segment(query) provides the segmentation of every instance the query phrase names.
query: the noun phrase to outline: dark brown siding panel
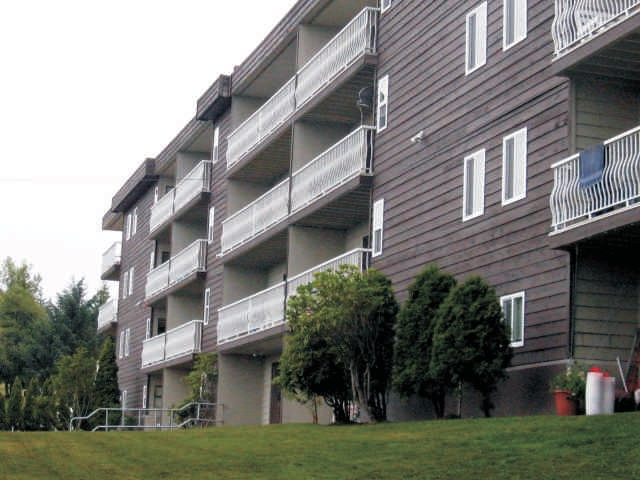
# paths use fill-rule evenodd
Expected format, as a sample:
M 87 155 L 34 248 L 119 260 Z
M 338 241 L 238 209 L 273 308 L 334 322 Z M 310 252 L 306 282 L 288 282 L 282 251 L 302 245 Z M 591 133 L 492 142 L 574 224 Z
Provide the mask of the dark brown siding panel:
M 488 44 L 486 65 L 466 76 L 464 71 L 465 15 L 471 7 L 466 2 L 430 2 L 417 13 L 409 2 L 400 2 L 381 17 L 379 75 L 389 74 L 389 127 L 377 136 L 374 199 L 385 198 L 383 255 L 375 258 L 372 264 L 390 276 L 401 301 L 405 299 L 407 286 L 425 265 L 434 263 L 456 275 L 460 281 L 473 274 L 481 275 L 502 295 L 524 290 L 526 294 L 525 346 L 517 349 L 513 365 L 524 365 L 564 359 L 568 353 L 569 311 L 569 255 L 548 247 L 550 223 L 549 196 L 552 186 L 551 164 L 564 156 L 568 149 L 568 81 L 549 74 L 552 47 L 549 35 L 553 12 L 546 1 L 529 2 L 528 38 L 506 51 L 502 51 L 502 2 L 488 2 Z M 521 200 L 502 206 L 502 137 L 527 127 L 527 197 Z M 485 210 L 482 216 L 462 222 L 463 157 L 485 148 Z M 408 140 L 422 129 L 426 138 L 420 145 Z

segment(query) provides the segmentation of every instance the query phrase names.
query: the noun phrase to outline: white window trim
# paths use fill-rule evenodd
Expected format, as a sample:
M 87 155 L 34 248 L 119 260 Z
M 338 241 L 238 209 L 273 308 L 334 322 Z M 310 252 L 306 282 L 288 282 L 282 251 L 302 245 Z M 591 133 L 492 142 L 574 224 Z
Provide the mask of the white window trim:
M 126 409 L 127 408 L 128 394 L 127 390 L 123 390 L 121 394 L 121 407 L 122 409 Z
M 131 330 L 132 329 L 128 328 L 125 331 L 125 336 L 124 353 L 124 357 L 128 357 L 130 353 L 130 340 Z
M 462 213 L 462 220 L 466 221 L 484 214 L 485 167 L 485 149 L 482 149 L 464 158 L 463 173 L 463 190 Z M 473 195 L 472 212 L 467 213 L 467 207 L 469 191 L 468 178 L 468 169 L 471 162 L 473 165 L 473 174 L 471 194 Z
M 487 52 L 487 2 L 484 2 L 478 6 L 467 14 L 465 20 L 465 75 L 469 74 L 486 64 Z M 473 42 L 475 61 L 473 65 L 469 64 L 470 43 L 469 24 L 469 20 L 471 16 L 475 16 L 475 34 L 473 38 Z
M 522 199 L 526 197 L 527 187 L 527 128 L 525 127 L 503 138 L 502 163 L 502 205 L 506 205 Z M 507 199 L 507 142 L 513 138 L 514 148 L 514 171 L 512 175 L 513 181 L 513 195 Z
M 142 408 L 145 409 L 146 409 L 148 404 L 147 402 L 148 392 L 148 388 L 146 384 L 144 386 L 143 384 L 142 397 Z
M 380 12 L 383 13 L 387 10 L 392 6 L 392 0 L 381 0 L 380 5 Z
M 207 237 L 208 239 L 208 243 L 209 243 L 213 242 L 214 238 L 215 216 L 215 207 L 213 206 L 209 208 L 208 225 L 208 233 Z
M 509 325 L 511 338 L 510 346 L 515 348 L 524 346 L 524 334 L 526 313 L 525 312 L 526 299 L 525 296 L 525 291 L 521 291 L 516 293 L 511 294 L 500 297 L 500 304 L 504 312 L 504 303 L 510 300 L 513 307 L 513 300 L 518 298 L 522 298 L 522 317 L 520 323 L 520 330 L 517 336 L 520 340 L 513 340 L 514 336 L 513 322 L 514 316 L 513 310 L 511 313 L 511 324 Z
M 213 133 L 212 155 L 212 163 L 216 163 L 218 161 L 219 157 L 219 126 L 216 126 Z
M 132 226 L 131 237 L 132 237 L 137 233 L 138 213 L 138 207 L 135 207 L 133 211 L 132 222 Z
M 128 295 L 129 287 L 129 270 L 126 270 L 123 275 L 122 288 L 122 293 L 121 298 L 125 299 Z
M 211 287 L 209 287 L 205 289 L 204 293 L 204 297 L 203 320 L 203 324 L 208 326 L 210 314 L 211 290 Z
M 118 348 L 118 358 L 121 359 L 124 357 L 124 352 L 125 336 L 125 332 L 123 329 L 120 333 L 120 336 Z
M 384 220 L 384 199 L 380 199 L 375 201 L 373 205 L 372 220 L 372 258 L 381 255 L 383 250 L 383 234 L 384 230 L 383 226 Z M 376 234 L 379 230 L 379 242 L 376 242 Z
M 526 38 L 527 34 L 527 0 L 503 0 L 503 51 L 507 50 Z M 507 12 L 508 4 L 511 3 L 514 13 L 514 39 L 509 44 L 507 39 L 508 23 L 509 18 Z
M 132 213 L 128 213 L 125 218 L 125 223 L 124 228 L 125 226 L 125 240 L 129 240 L 131 238 L 132 224 Z
M 387 74 L 378 80 L 376 118 L 376 123 L 377 131 L 380 132 L 387 128 L 389 115 L 388 95 L 389 77 Z M 382 117 L 381 113 L 384 108 L 384 123 L 380 122 Z
M 151 338 L 151 319 L 149 316 L 146 320 L 145 336 L 145 340 L 147 340 Z
M 134 267 L 132 266 L 129 270 L 128 289 L 127 296 L 129 296 L 133 294 L 134 282 Z

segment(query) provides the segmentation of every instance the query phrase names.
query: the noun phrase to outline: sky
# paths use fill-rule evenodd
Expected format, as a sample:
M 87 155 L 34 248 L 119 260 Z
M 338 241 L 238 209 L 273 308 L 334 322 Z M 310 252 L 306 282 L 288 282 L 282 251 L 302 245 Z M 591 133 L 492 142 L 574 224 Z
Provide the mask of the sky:
M 0 1 L 0 261 L 10 256 L 15 262 L 31 264 L 33 272 L 41 275 L 44 298 L 53 299 L 74 281 L 84 278 L 90 296 L 102 285 L 100 274 L 102 255 L 121 234 L 101 230 L 101 219 L 110 206 L 113 195 L 146 157 L 155 157 L 195 114 L 197 100 L 220 74 L 231 74 L 234 65 L 240 64 L 293 5 L 296 0 L 235 0 L 231 2 L 219 0 L 112 0 Z

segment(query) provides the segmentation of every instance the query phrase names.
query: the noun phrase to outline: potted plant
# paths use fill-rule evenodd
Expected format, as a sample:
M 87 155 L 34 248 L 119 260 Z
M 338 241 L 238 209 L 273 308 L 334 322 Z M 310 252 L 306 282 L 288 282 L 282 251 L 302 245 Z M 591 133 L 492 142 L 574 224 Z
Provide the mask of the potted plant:
M 585 370 L 577 364 L 568 365 L 566 369 L 560 372 L 552 379 L 550 387 L 554 397 L 556 411 L 558 415 L 576 415 L 579 403 L 584 401 L 586 386 L 586 379 Z

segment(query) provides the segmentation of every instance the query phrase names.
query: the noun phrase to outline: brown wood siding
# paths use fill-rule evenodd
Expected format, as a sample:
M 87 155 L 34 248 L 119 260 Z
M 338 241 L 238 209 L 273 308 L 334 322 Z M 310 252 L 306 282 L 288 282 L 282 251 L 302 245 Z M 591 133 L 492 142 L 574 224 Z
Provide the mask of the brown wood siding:
M 464 2 L 429 2 L 416 11 L 414 2 L 399 2 L 381 16 L 379 42 L 379 77 L 389 73 L 389 127 L 376 138 L 374 199 L 385 198 L 383 255 L 375 258 L 372 264 L 390 276 L 400 300 L 404 301 L 408 285 L 426 264 L 433 263 L 463 279 L 472 274 L 479 274 L 495 287 L 499 295 L 526 290 L 525 346 L 517 349 L 513 365 L 522 365 L 567 358 L 569 341 L 569 255 L 547 247 L 550 224 L 549 195 L 552 188 L 551 164 L 565 156 L 568 149 L 568 122 L 569 94 L 568 81 L 550 74 L 552 47 L 550 32 L 553 10 L 546 1 L 529 1 L 527 38 L 506 51 L 502 51 L 502 2 L 488 1 L 487 64 L 465 76 L 465 16 L 474 5 Z M 501 206 L 502 138 L 527 126 L 527 198 Z M 482 148 L 486 149 L 484 215 L 462 222 L 463 158 Z M 420 130 L 425 132 L 423 144 L 413 144 L 408 140 Z
M 119 371 L 118 376 L 120 390 L 127 390 L 128 397 L 127 406 L 133 408 L 142 407 L 142 391 L 146 376 L 140 372 L 141 364 L 142 343 L 145 338 L 146 330 L 146 320 L 150 315 L 150 309 L 144 305 L 146 277 L 149 271 L 152 242 L 148 239 L 149 230 L 150 210 L 153 203 L 153 188 L 151 188 L 125 213 L 125 219 L 127 214 L 137 207 L 137 233 L 126 241 L 123 231 L 120 284 L 116 345 L 119 349 L 120 333 L 131 327 L 129 356 L 118 360 Z M 122 294 L 123 282 L 123 276 L 133 266 L 134 272 L 133 294 L 124 298 Z

